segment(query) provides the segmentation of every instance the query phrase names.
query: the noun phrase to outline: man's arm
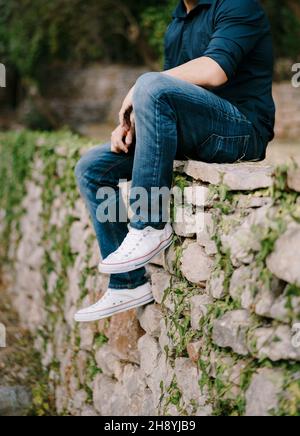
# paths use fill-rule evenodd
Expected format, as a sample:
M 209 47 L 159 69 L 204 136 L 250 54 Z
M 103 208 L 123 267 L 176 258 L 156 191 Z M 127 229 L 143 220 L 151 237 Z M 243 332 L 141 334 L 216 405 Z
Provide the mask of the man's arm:
M 254 47 L 259 39 L 262 35 L 262 31 L 265 27 L 265 15 L 263 10 L 259 4 L 253 0 L 223 0 L 219 5 L 216 12 L 214 33 L 208 46 L 203 56 L 171 70 L 168 70 L 164 73 L 194 84 L 209 88 L 215 88 L 225 84 L 229 80 L 235 76 L 240 63 Z
M 162 73 L 185 81 L 190 83 L 208 88 L 216 88 L 226 83 L 228 79 L 224 71 L 215 60 L 206 57 L 201 57 L 173 69 L 162 72 Z M 132 108 L 132 102 L 134 86 L 129 92 L 124 101 L 119 114 L 120 126 L 117 130 L 117 133 L 125 130 L 127 132 L 125 142 L 120 146 L 121 142 L 120 135 L 116 138 L 118 139 L 117 143 L 112 150 L 116 152 L 127 151 L 134 139 L 135 132 L 134 119 Z
M 228 80 L 227 75 L 217 62 L 210 58 L 206 57 L 200 57 L 175 68 L 162 72 L 165 74 L 205 88 L 215 88 L 225 84 Z
M 162 74 L 169 75 L 188 82 L 197 85 L 207 88 L 216 88 L 225 84 L 235 76 L 239 65 L 242 60 L 253 48 L 261 36 L 262 23 L 265 17 L 263 10 L 255 0 L 246 0 L 241 3 L 240 0 L 224 0 L 220 4 L 216 14 L 215 30 L 211 40 L 203 56 L 177 67 L 163 72 Z M 124 101 L 120 114 L 120 125 L 129 129 L 131 127 L 126 118 L 125 114 L 132 111 L 132 99 L 134 88 L 133 87 Z
M 162 73 L 185 81 L 190 83 L 208 88 L 216 88 L 226 83 L 228 79 L 224 71 L 215 60 L 206 57 L 201 57 L 175 68 L 162 72 Z M 130 146 L 134 138 L 134 119 L 131 115 L 131 120 L 128 119 L 132 113 L 132 102 L 134 86 L 129 92 L 123 103 L 119 114 L 120 126 L 128 130 L 128 134 L 126 137 L 126 146 Z

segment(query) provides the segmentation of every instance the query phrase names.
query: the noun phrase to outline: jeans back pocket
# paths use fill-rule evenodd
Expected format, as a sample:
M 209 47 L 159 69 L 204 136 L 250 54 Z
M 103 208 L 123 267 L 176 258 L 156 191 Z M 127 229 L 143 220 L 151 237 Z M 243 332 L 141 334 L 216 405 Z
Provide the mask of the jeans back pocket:
M 251 135 L 235 136 L 226 137 L 212 134 L 208 139 L 199 146 L 198 152 L 199 160 L 210 163 L 235 163 L 243 160 L 246 156 L 250 141 Z

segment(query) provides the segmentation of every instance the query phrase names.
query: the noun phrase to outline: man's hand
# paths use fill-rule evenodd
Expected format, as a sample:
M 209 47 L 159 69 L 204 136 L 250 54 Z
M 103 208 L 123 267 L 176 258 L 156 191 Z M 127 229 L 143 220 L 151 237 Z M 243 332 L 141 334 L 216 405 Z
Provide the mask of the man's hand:
M 129 150 L 130 145 L 132 145 L 125 142 L 129 131 L 127 127 L 123 127 L 120 125 L 112 132 L 111 139 L 111 151 L 118 154 L 123 152 L 127 154 Z
M 129 130 L 131 126 L 130 117 L 131 114 L 133 110 L 133 98 L 134 88 L 136 87 L 132 87 L 131 89 L 124 100 L 119 115 L 120 126 L 125 128 L 125 127 Z
M 129 119 L 130 127 L 126 136 L 125 142 L 127 146 L 131 146 L 133 143 L 135 139 L 135 123 L 134 112 L 132 111 L 130 115 L 130 121 Z

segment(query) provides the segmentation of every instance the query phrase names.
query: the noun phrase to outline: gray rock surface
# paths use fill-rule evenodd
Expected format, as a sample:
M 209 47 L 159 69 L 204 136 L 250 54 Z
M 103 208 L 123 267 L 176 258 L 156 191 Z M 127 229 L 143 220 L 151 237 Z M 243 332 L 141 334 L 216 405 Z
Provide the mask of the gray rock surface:
M 28 412 L 32 405 L 32 401 L 31 394 L 27 389 L 21 386 L 10 387 L 6 387 L 0 386 L 0 416 L 25 416 Z
M 149 376 L 154 372 L 157 367 L 158 363 L 158 359 L 161 353 L 161 350 L 157 341 L 149 335 L 147 334 L 141 337 L 138 343 L 138 349 L 140 353 L 141 359 L 141 368 L 145 374 Z
M 268 206 L 252 211 L 250 215 L 243 220 L 239 214 L 237 217 L 237 226 L 232 226 L 232 230 L 227 234 L 224 233 L 221 237 L 224 248 L 230 252 L 233 265 L 238 266 L 242 264 L 249 264 L 253 262 L 255 258 L 255 253 L 259 252 L 261 247 L 261 240 L 263 236 L 264 229 L 268 228 L 271 221 L 271 217 L 274 215 L 275 211 Z
M 197 237 L 197 241 L 201 246 L 206 247 L 211 245 L 214 241 L 213 242 L 213 237 L 216 231 L 212 213 L 208 212 L 199 212 L 196 214 L 197 218 L 198 226 Z
M 213 328 L 213 339 L 214 343 L 220 347 L 230 348 L 238 354 L 245 356 L 249 353 L 247 345 L 247 333 L 251 325 L 251 321 L 249 313 L 245 310 L 237 310 L 235 311 L 227 312 L 224 316 L 219 319 L 214 321 Z
M 274 315 L 273 307 L 284 292 L 284 284 L 274 277 L 270 280 L 264 282 L 261 278 L 261 270 L 255 266 L 242 266 L 235 270 L 231 279 L 230 288 L 230 294 L 233 299 L 239 303 L 240 303 L 243 309 L 251 310 L 258 315 L 272 318 L 276 318 Z
M 160 323 L 163 317 L 162 311 L 161 310 L 159 306 L 155 304 L 147 305 L 145 309 L 140 309 L 138 313 L 138 318 L 141 326 L 145 331 L 147 333 L 151 336 L 158 338 L 159 337 L 161 332 L 160 327 Z
M 246 416 L 270 416 L 277 412 L 279 404 L 279 396 L 283 389 L 284 375 L 281 371 L 265 368 L 258 371 L 258 373 L 253 376 L 251 383 L 246 393 Z
M 287 360 L 300 361 L 300 347 L 295 347 L 293 344 L 293 338 L 294 336 L 291 328 L 287 325 L 281 325 L 277 327 L 273 327 L 259 328 L 253 333 L 253 337 L 255 345 L 254 349 L 252 351 L 254 355 L 261 359 L 268 358 L 275 362 L 282 360 Z M 248 347 L 251 347 L 250 343 Z
M 205 250 L 196 243 L 191 243 L 186 248 L 183 253 L 181 270 L 183 274 L 186 279 L 193 283 L 199 283 L 204 282 L 208 280 L 212 271 L 213 261 L 205 252 Z
M 226 296 L 228 292 L 225 286 L 225 275 L 224 271 L 219 271 L 221 272 L 213 273 L 208 283 L 207 288 L 207 289 L 211 296 L 215 299 L 222 299 Z
M 223 183 L 230 189 L 234 191 L 253 190 L 261 188 L 266 188 L 272 186 L 273 180 L 272 181 L 273 167 L 265 164 L 255 163 L 243 163 L 227 165 L 229 164 L 222 165 L 220 164 L 209 164 L 201 162 L 189 161 L 186 165 L 185 170 L 186 174 L 198 180 L 216 185 Z
M 177 384 L 182 394 L 183 400 L 187 408 L 193 401 L 199 406 L 204 406 L 207 401 L 207 395 L 203 394 L 200 389 L 199 382 L 201 375 L 196 365 L 191 362 L 189 358 L 177 358 L 175 361 L 175 372 Z
M 213 299 L 208 295 L 204 294 L 202 295 L 198 295 L 194 296 L 190 299 L 191 305 L 191 325 L 193 329 L 194 330 L 198 330 L 200 321 L 207 315 L 209 308 L 213 303 Z
M 300 286 L 300 253 L 299 249 L 300 245 L 300 225 L 292 227 L 286 231 L 284 235 L 280 237 L 276 243 L 274 251 L 267 260 L 267 265 L 271 272 L 281 279 L 291 284 L 295 284 Z
M 294 168 L 296 169 L 290 169 L 288 172 L 288 184 L 289 188 L 297 192 L 300 192 L 300 169 L 298 168 Z
M 162 303 L 165 292 L 171 285 L 171 276 L 168 272 L 165 271 L 152 274 L 151 278 L 152 284 L 152 290 L 155 300 L 158 304 Z

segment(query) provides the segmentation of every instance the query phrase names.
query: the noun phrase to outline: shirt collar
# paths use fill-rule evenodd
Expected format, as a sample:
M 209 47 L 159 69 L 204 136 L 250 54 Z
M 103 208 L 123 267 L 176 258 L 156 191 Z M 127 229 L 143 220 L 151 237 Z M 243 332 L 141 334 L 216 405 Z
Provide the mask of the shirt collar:
M 180 0 L 179 4 L 178 5 L 174 11 L 172 16 L 174 17 L 172 18 L 185 18 L 187 15 L 186 8 L 183 0 Z M 213 0 L 198 0 L 198 4 L 194 10 L 197 9 L 199 6 L 210 5 L 208 6 L 212 5 Z

